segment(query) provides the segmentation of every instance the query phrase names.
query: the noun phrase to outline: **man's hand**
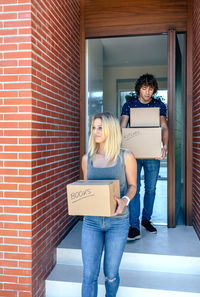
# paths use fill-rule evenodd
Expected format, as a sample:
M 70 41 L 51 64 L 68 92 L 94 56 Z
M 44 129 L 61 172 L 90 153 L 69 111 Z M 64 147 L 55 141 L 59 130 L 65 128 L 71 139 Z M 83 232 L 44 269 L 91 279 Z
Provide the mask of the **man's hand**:
M 161 161 L 162 160 L 166 157 L 167 153 L 167 147 L 165 146 L 162 148 L 161 155 L 159 158 L 155 158 Z

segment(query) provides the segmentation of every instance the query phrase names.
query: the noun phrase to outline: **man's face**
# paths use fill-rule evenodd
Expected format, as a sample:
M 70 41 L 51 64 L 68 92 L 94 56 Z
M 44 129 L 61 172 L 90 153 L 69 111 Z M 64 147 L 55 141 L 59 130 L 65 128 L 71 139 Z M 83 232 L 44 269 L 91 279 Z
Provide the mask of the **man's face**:
M 143 85 L 140 90 L 140 95 L 139 100 L 143 103 L 149 103 L 151 100 L 151 98 L 154 92 L 154 88 L 150 86 Z

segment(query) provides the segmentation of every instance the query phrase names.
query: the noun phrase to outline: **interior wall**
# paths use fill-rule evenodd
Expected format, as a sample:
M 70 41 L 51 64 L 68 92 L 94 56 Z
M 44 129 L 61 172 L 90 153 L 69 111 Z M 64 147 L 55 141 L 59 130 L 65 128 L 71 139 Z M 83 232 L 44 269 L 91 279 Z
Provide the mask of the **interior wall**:
M 162 65 L 158 66 L 142 66 L 133 67 L 135 66 L 119 67 L 104 67 L 103 78 L 104 76 L 103 93 L 103 107 L 104 111 L 109 111 L 117 115 L 117 80 L 120 79 L 136 79 L 141 75 L 145 73 L 149 73 L 153 74 L 156 78 L 166 78 L 167 80 L 167 65 Z M 134 83 L 132 87 L 134 91 Z

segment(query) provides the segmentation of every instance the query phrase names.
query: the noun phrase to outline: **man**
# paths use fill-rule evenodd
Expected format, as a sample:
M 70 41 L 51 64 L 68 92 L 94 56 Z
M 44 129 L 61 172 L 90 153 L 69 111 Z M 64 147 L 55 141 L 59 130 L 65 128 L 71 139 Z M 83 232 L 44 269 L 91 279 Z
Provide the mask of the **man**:
M 144 198 L 144 205 L 142 213 L 142 226 L 148 231 L 152 233 L 157 233 L 157 231 L 150 221 L 151 219 L 155 197 L 156 185 L 158 177 L 160 166 L 160 160 L 163 160 L 165 158 L 168 148 L 168 128 L 166 118 L 166 107 L 164 103 L 159 99 L 152 96 L 158 91 L 158 85 L 156 80 L 154 76 L 150 74 L 145 74 L 140 76 L 136 83 L 135 87 L 136 97 L 127 102 L 123 106 L 121 116 L 121 128 L 126 128 L 129 122 L 130 112 L 130 108 L 139 108 L 160 107 L 160 121 L 162 133 L 162 137 L 163 147 L 162 152 L 160 158 L 156 159 L 137 159 L 137 191 L 135 196 L 132 200 L 129 205 L 130 215 L 130 225 L 128 237 L 128 240 L 135 240 L 140 238 L 140 224 L 139 220 L 140 212 L 140 193 L 141 177 L 140 177 L 142 168 L 143 166 L 144 174 L 145 191 Z

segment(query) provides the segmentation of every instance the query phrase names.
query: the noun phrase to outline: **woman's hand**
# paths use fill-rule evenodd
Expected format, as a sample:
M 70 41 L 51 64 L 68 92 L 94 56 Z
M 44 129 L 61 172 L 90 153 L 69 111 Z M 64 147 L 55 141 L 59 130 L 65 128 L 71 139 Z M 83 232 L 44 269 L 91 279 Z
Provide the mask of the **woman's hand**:
M 117 205 L 115 212 L 112 216 L 115 216 L 122 213 L 124 208 L 126 205 L 127 201 L 126 199 L 122 199 L 115 196 L 114 197 L 115 201 L 116 199 Z

